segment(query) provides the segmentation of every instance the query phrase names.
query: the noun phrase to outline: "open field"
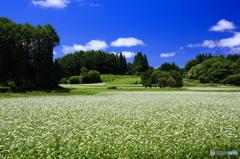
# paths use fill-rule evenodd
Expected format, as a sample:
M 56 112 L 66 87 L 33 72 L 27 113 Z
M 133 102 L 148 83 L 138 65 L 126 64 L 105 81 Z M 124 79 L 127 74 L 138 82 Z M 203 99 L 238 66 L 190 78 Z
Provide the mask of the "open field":
M 210 156 L 210 150 L 221 151 L 240 151 L 240 115 L 239 92 L 195 92 L 191 91 L 187 92 L 135 92 L 115 91 L 113 92 L 104 92 L 93 95 L 49 96 L 36 96 L 13 98 L 0 98 L 0 158 L 130 158 L 166 158 L 171 159 L 176 158 L 180 159 L 191 158 L 195 159 L 210 158 L 237 158 L 240 156 Z

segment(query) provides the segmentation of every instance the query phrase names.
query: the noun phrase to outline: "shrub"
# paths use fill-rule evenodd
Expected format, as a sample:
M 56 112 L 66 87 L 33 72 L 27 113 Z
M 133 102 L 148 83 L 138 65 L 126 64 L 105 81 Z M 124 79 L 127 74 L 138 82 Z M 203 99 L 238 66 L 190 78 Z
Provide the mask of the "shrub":
M 101 82 L 100 72 L 99 74 L 99 72 L 94 70 L 90 70 L 87 74 L 83 76 L 83 80 L 82 78 L 83 83 L 94 83 Z
M 32 90 L 36 87 L 33 82 L 32 82 L 29 80 L 8 80 L 7 82 L 6 80 L 5 86 L 9 87 L 11 90 L 11 91 L 16 92 L 26 92 L 26 90 Z
M 198 79 L 200 82 L 201 83 L 205 84 L 203 83 L 209 83 L 209 79 L 207 77 L 199 76 Z
M 72 84 L 81 84 L 82 82 L 82 76 L 73 76 L 69 78 L 69 83 Z
M 107 87 L 107 89 L 117 89 L 117 87 L 115 86 L 111 86 Z
M 234 75 L 230 75 L 225 79 L 224 79 L 222 83 L 227 84 L 232 84 L 236 86 L 240 86 L 240 74 L 232 74 Z
M 68 84 L 68 82 L 67 78 L 62 78 L 59 82 L 59 84 Z

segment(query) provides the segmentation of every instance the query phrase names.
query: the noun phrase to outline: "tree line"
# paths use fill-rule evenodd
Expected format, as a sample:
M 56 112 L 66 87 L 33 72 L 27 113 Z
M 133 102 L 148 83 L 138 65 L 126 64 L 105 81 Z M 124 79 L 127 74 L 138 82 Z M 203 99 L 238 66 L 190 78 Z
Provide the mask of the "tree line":
M 210 54 L 208 55 L 200 54 L 196 56 L 196 58 L 191 60 L 186 63 L 185 68 L 184 67 L 185 71 L 184 77 L 191 79 L 196 79 L 200 80 L 201 83 L 216 83 L 229 84 L 233 84 L 239 86 L 240 84 L 240 55 L 236 55 L 236 54 L 233 55 L 229 54 L 226 58 L 222 55 L 217 56 L 213 56 Z
M 167 63 L 163 63 L 160 67 L 156 69 L 150 68 L 142 73 L 141 78 L 142 83 L 145 88 L 154 86 L 162 88 L 167 87 L 182 87 L 183 85 L 183 80 L 181 72 L 181 70 L 176 64 L 172 63 L 173 64 Z
M 60 42 L 59 36 L 53 27 L 49 24 L 34 26 L 28 23 L 24 24 L 17 24 L 7 18 L 0 17 L 0 84 L 11 87 L 11 89 L 50 89 L 58 85 L 59 81 L 66 81 L 67 78 L 73 82 L 77 80 L 85 83 L 96 82 L 100 82 L 99 74 L 106 74 L 131 75 L 137 75 L 141 77 L 143 86 L 148 87 L 152 87 L 153 85 L 161 87 L 183 87 L 183 78 L 196 79 L 203 83 L 218 83 L 240 85 L 240 55 L 229 55 L 225 57 L 222 55 L 217 56 L 201 54 L 197 55 L 196 58 L 187 62 L 184 68 L 179 68 L 175 63 L 163 63 L 159 68 L 155 69 L 153 67 L 149 66 L 147 56 L 138 51 L 134 58 L 133 63 L 126 63 L 126 57 L 121 53 L 117 54 L 109 53 L 102 51 L 80 51 L 68 54 L 53 61 L 53 51 L 54 47 L 58 46 Z
M 10 86 L 13 89 L 42 89 L 51 88 L 57 85 L 59 83 L 55 78 L 53 60 L 53 48 L 59 45 L 60 39 L 54 28 L 49 24 L 43 26 L 39 25 L 35 27 L 28 23 L 24 24 L 17 24 L 7 18 L 0 17 L 0 82 L 4 85 Z
M 127 63 L 126 60 L 125 55 L 124 55 L 120 52 L 119 54 L 107 53 L 103 51 L 96 51 L 92 50 L 90 51 L 76 51 L 78 52 L 68 54 L 62 57 L 56 59 L 54 62 L 58 69 L 58 75 L 59 79 L 82 75 L 86 72 L 92 70 L 98 71 L 101 74 L 106 74 L 131 75 L 135 74 L 139 75 L 143 72 L 149 68 L 147 57 L 147 56 L 142 54 L 141 52 L 137 53 L 134 59 L 133 63 Z

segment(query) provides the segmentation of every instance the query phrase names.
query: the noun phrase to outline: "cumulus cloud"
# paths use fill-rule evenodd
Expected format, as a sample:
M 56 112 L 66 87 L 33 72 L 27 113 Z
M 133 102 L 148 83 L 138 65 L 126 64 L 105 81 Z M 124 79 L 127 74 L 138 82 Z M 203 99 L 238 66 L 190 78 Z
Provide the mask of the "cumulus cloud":
M 202 44 L 200 45 L 204 47 L 212 48 L 217 46 L 217 42 L 215 42 L 212 40 L 204 40 Z
M 93 50 L 105 50 L 108 46 L 106 42 L 105 41 L 95 40 L 91 40 L 91 41 L 87 43 L 84 45 L 80 45 L 74 44 L 73 46 L 69 46 L 63 45 L 63 47 L 62 52 L 66 54 L 71 53 L 73 53 L 77 51 L 84 50 L 82 51 Z
M 230 30 L 236 29 L 235 25 L 231 22 L 228 21 L 224 19 L 222 19 L 214 26 L 209 29 L 212 31 L 221 31 L 219 32 L 227 31 L 231 31 L 233 34 L 233 36 L 229 38 L 226 38 L 218 40 L 205 40 L 201 43 L 195 44 L 190 44 L 186 46 L 189 47 L 201 47 L 216 48 L 214 47 L 228 48 L 232 50 L 231 52 L 238 52 L 238 48 L 237 50 L 236 48 L 240 47 L 240 32 L 233 32 Z
M 129 38 L 118 38 L 115 42 L 114 40 L 111 44 L 111 46 L 116 47 L 123 47 L 121 46 L 129 47 L 139 45 L 144 45 L 144 42 L 143 41 L 132 37 L 127 37 Z
M 220 32 L 233 30 L 236 29 L 235 25 L 231 22 L 228 21 L 224 19 L 223 19 L 219 21 L 216 25 L 211 27 L 209 30 L 212 31 L 220 31 Z
M 170 57 L 175 56 L 176 52 L 172 52 L 170 53 L 161 53 L 160 56 L 163 57 Z
M 54 57 L 57 53 L 56 51 L 53 51 L 53 52 Z
M 219 47 L 227 47 L 231 48 L 233 47 L 240 46 L 240 32 L 235 32 L 233 37 L 222 39 L 217 41 L 209 40 L 204 40 L 202 43 L 198 44 L 190 44 L 186 46 L 188 47 L 206 47 L 210 48 Z
M 70 0 L 43 0 L 37 1 L 33 0 L 30 2 L 34 5 L 43 7 L 48 8 L 63 8 L 67 7 L 67 4 L 70 3 Z
M 123 51 L 122 54 L 125 55 L 126 58 L 131 58 L 135 56 L 137 54 L 129 51 Z
M 218 46 L 221 47 L 232 47 L 239 46 L 240 44 L 240 32 L 236 32 L 235 34 L 234 32 L 234 36 L 230 38 L 223 39 L 218 42 Z

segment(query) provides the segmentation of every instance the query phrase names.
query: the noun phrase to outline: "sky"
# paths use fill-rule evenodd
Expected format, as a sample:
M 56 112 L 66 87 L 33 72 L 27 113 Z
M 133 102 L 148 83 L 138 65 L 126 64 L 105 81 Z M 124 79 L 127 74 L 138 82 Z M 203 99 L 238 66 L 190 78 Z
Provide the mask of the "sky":
M 17 23 L 25 24 L 27 22 L 35 26 L 49 23 L 53 26 L 60 37 L 60 45 L 54 48 L 54 59 L 64 56 L 69 53 L 73 53 L 80 50 L 101 50 L 105 52 L 119 54 L 121 51 L 126 57 L 128 62 L 132 62 L 136 53 L 141 52 L 147 56 L 149 65 L 158 68 L 165 62 L 177 64 L 181 68 L 185 66 L 186 62 L 195 58 L 199 53 L 217 55 L 240 54 L 240 9 L 240 0 L 153 0 L 149 1 L 145 0 L 74 0 L 0 0 L 0 17 L 6 17 Z

